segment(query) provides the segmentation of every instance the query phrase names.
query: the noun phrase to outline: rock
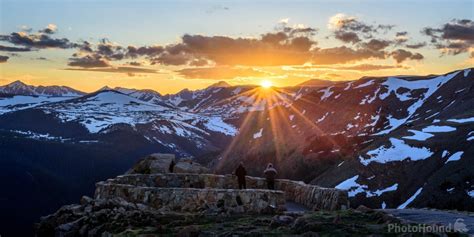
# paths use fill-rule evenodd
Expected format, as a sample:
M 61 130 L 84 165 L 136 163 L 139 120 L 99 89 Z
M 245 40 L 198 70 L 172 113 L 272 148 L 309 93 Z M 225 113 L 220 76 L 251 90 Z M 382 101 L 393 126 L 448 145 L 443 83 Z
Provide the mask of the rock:
M 309 231 L 304 233 L 300 236 L 305 237 L 319 237 L 319 234 L 316 233 L 312 231 Z
M 127 172 L 127 174 L 148 174 L 169 173 L 169 166 L 174 159 L 176 163 L 174 169 L 174 173 L 198 173 L 200 174 L 205 173 L 210 173 L 209 169 L 193 161 L 192 158 L 184 158 L 176 161 L 174 154 L 168 154 L 156 153 L 148 156 L 138 162 L 132 169 Z
M 195 237 L 199 236 L 199 235 L 201 231 L 195 226 L 191 226 L 193 225 L 185 227 L 178 231 L 177 236 L 180 237 Z
M 136 164 L 135 164 L 133 168 L 126 173 L 129 174 L 145 174 L 164 173 L 168 173 L 169 169 L 169 165 L 170 165 L 172 160 L 175 160 L 175 156 L 174 154 L 170 154 L 154 153 L 141 160 Z
M 276 215 L 278 216 L 274 216 L 271 221 L 270 226 L 275 227 L 281 226 L 284 225 L 284 226 L 292 224 L 294 220 L 294 217 L 285 215 Z
M 204 173 L 208 173 L 210 172 L 209 169 L 203 166 L 198 163 L 191 161 L 180 161 L 176 164 L 174 172 L 177 173 L 200 173 L 198 174 Z
M 374 211 L 374 210 L 363 205 L 361 205 L 357 207 L 356 210 L 363 213 L 369 213 Z

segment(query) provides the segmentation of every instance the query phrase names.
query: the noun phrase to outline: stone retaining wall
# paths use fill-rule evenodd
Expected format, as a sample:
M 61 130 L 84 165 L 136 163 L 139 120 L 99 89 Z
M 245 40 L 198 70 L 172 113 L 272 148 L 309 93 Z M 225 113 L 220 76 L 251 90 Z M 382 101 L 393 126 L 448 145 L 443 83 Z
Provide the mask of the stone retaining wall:
M 119 176 L 114 179 L 110 179 L 105 182 L 112 184 L 123 184 L 142 187 L 151 187 L 164 189 L 175 188 L 174 190 L 181 188 L 187 188 L 182 192 L 188 192 L 185 190 L 198 190 L 202 189 L 206 190 L 221 189 L 226 190 L 231 193 L 245 192 L 248 190 L 238 190 L 237 180 L 235 176 L 231 175 L 197 174 L 186 174 L 165 173 L 161 174 L 132 174 Z M 317 186 L 305 184 L 304 182 L 295 181 L 284 179 L 277 179 L 275 183 L 275 189 L 283 191 L 286 200 L 302 204 L 313 210 L 334 210 L 343 209 L 348 207 L 348 197 L 346 191 L 330 188 L 324 188 Z M 247 176 L 247 187 L 250 192 L 265 191 L 274 192 L 267 189 L 265 178 L 251 177 Z M 101 190 L 97 189 L 95 193 L 100 195 Z M 205 192 L 213 192 L 211 191 L 202 191 Z
M 267 213 L 283 211 L 285 207 L 285 199 L 283 191 L 267 190 L 254 190 L 250 189 L 244 190 L 222 189 L 177 188 L 147 187 L 113 183 L 107 182 L 100 182 L 96 184 L 95 199 L 106 199 L 119 197 L 129 202 L 136 203 L 140 203 L 157 209 L 161 211 L 196 212 L 218 213 L 223 212 L 231 214 L 234 213 Z

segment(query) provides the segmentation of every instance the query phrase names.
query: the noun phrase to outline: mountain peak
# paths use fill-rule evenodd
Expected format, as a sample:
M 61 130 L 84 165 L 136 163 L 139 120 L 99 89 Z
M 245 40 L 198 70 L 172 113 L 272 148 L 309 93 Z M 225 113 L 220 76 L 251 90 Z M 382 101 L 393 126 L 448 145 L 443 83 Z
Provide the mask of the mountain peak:
M 325 87 L 330 86 L 336 83 L 334 81 L 319 79 L 311 79 L 307 81 L 302 82 L 296 86 L 309 87 Z
M 104 86 L 97 91 L 101 91 L 114 90 L 114 89 L 106 85 Z
M 229 87 L 233 86 L 228 83 L 224 81 L 220 81 L 218 82 L 213 84 L 208 87 L 209 88 L 223 88 Z
M 20 87 L 28 86 L 28 85 L 19 80 L 17 80 L 15 81 L 10 83 L 4 86 L 5 87 L 18 87 L 22 86 Z

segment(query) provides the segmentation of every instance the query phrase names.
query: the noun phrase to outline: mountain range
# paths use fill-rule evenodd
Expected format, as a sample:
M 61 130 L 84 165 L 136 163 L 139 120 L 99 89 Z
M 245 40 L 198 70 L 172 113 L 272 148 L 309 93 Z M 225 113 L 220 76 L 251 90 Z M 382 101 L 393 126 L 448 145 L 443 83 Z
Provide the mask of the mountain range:
M 264 88 L 252 85 L 235 86 L 220 82 L 201 90 L 183 90 L 175 94 L 163 95 L 156 91 L 104 87 L 93 93 L 86 93 L 64 86 L 31 86 L 18 81 L 0 87 L 0 162 L 1 184 L 15 191 L 1 194 L 2 217 L 3 223 L 32 223 L 35 219 L 65 204 L 77 201 L 81 195 L 92 193 L 95 182 L 121 174 L 144 155 L 155 152 L 173 153 L 180 157 L 191 157 L 219 173 L 230 173 L 242 161 L 251 175 L 259 177 L 268 161 L 274 163 L 279 172 L 279 177 L 300 180 L 321 186 L 347 189 L 353 206 L 364 205 L 374 208 L 426 207 L 443 209 L 474 210 L 474 106 L 474 70 L 469 68 L 440 75 L 418 76 L 365 77 L 358 80 L 336 82 L 320 80 L 312 80 L 293 87 L 277 88 Z M 27 210 L 31 215 L 15 214 Z

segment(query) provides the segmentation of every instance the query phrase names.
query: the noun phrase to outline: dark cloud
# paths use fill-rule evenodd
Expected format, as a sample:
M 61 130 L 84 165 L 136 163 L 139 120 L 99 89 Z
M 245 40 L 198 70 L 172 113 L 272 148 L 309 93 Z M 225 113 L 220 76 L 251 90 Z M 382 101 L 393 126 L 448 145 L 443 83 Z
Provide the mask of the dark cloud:
M 363 60 L 368 59 L 385 59 L 385 51 L 377 51 L 364 48 L 353 49 L 345 46 L 340 46 L 342 47 L 338 47 L 319 49 L 315 50 L 311 62 L 317 64 L 341 64 Z
M 391 52 L 391 56 L 395 59 L 397 63 L 401 63 L 406 60 L 421 60 L 425 57 L 419 53 L 412 53 L 412 52 L 401 49 L 394 50 L 396 51 Z
M 8 61 L 7 60 L 10 58 L 7 56 L 0 55 L 0 63 L 4 63 Z
M 358 33 L 352 32 L 340 31 L 336 31 L 334 34 L 335 38 L 342 41 L 342 42 L 347 43 L 357 43 L 361 41 L 361 40 L 357 34 Z
M 365 48 L 372 50 L 377 51 L 384 49 L 389 46 L 393 42 L 386 40 L 371 39 L 370 41 L 362 44 L 362 47 Z
M 403 68 L 402 66 L 398 65 L 386 65 L 368 64 L 359 64 L 361 65 L 349 66 L 341 67 L 337 67 L 337 69 L 342 70 L 348 70 L 367 71 L 381 70 L 388 69 Z
M 396 32 L 396 37 L 405 36 L 409 35 L 408 34 L 408 32 L 406 31 L 402 31 L 404 32 Z
M 44 61 L 48 61 L 50 60 L 45 57 L 37 57 L 36 60 Z
M 128 46 L 127 49 L 127 56 L 131 58 L 135 58 L 143 56 L 154 57 L 160 54 L 164 51 L 164 48 L 161 46 L 141 46 L 143 47 Z
M 354 17 L 348 16 L 342 14 L 338 14 L 330 18 L 330 25 L 334 30 L 334 37 L 346 43 L 356 43 L 361 41 L 361 38 L 369 39 L 373 38 L 374 34 L 381 32 L 385 33 L 390 30 L 394 27 L 394 25 L 374 24 L 369 24 L 361 21 Z
M 26 52 L 31 51 L 31 48 L 15 47 L 6 46 L 0 45 L 0 51 L 13 52 Z
M 64 70 L 82 71 L 99 72 L 118 73 L 125 73 L 131 76 L 132 76 L 136 73 L 158 73 L 156 70 L 143 68 L 131 67 L 109 67 L 105 68 L 68 68 Z
M 110 67 L 109 63 L 106 59 L 99 55 L 93 54 L 95 55 L 87 55 L 80 57 L 77 56 L 69 59 L 69 61 L 68 65 L 71 66 L 86 68 L 93 68 Z
M 51 34 L 52 34 L 56 33 L 57 29 L 57 26 L 54 24 L 49 24 L 47 27 L 41 30 L 39 30 L 40 33 Z
M 404 46 L 411 49 L 418 49 L 426 46 L 426 42 L 420 42 L 422 43 L 408 44 Z
M 469 48 L 473 47 L 474 43 L 474 21 L 467 19 L 458 20 L 454 18 L 453 20 L 445 24 L 438 28 L 427 27 L 422 30 L 422 33 L 430 37 L 431 37 L 431 42 L 437 48 L 441 50 L 443 54 L 447 54 L 456 55 L 462 53 L 468 52 Z
M 71 42 L 66 38 L 52 38 L 50 35 L 42 33 L 34 34 L 30 34 L 23 32 L 14 32 L 9 35 L 0 35 L 0 41 L 7 42 L 16 45 L 20 45 L 29 48 L 36 48 L 40 49 L 51 48 L 59 48 L 64 49 L 76 47 L 79 45 Z
M 139 62 L 134 61 L 127 63 L 132 66 L 141 66 L 143 65 Z
M 236 65 L 255 66 L 272 66 L 298 64 L 303 64 L 309 60 L 311 56 L 310 49 L 317 43 L 311 37 L 314 33 L 316 29 L 308 28 L 290 28 L 286 27 L 279 32 L 263 34 L 260 38 L 234 38 L 223 36 L 183 35 L 181 43 L 170 45 L 165 47 L 165 51 L 153 60 L 154 63 L 160 63 L 166 65 L 189 65 L 196 61 L 202 63 L 206 60 L 221 66 L 225 65 L 230 66 Z
M 267 74 L 263 72 L 250 68 L 238 68 L 230 67 L 224 66 L 226 67 L 218 67 L 196 68 L 190 68 L 182 69 L 177 71 L 178 73 L 186 78 L 191 79 L 202 79 L 200 78 L 209 79 L 214 79 L 218 80 L 223 79 L 233 79 L 237 77 L 258 77 L 267 76 Z
M 122 46 L 111 43 L 108 39 L 102 39 L 98 45 L 97 44 L 97 49 L 95 53 L 109 60 L 120 60 L 124 59 L 126 52 L 124 48 Z

